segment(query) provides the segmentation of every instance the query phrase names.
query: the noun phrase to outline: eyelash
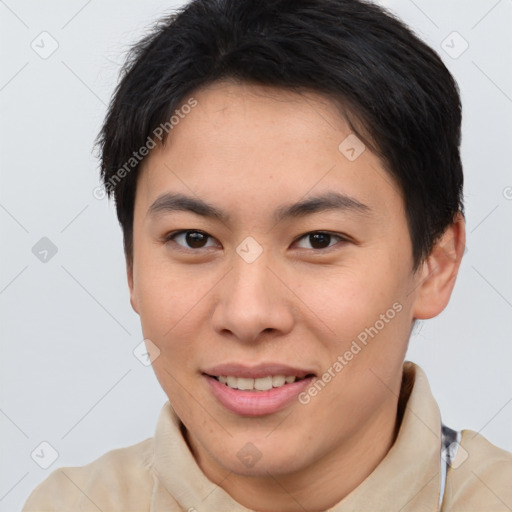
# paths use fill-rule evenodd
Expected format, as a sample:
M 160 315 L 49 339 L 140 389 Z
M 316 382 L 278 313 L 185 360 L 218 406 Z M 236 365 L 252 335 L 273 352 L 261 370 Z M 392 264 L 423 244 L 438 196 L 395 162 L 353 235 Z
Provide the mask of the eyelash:
M 198 252 L 206 247 L 196 248 L 190 248 L 182 246 L 174 241 L 174 238 L 182 234 L 193 233 L 200 233 L 204 235 L 209 239 L 213 239 L 213 237 L 204 231 L 188 229 L 190 230 L 180 230 L 168 233 L 163 239 L 164 242 L 172 242 L 178 246 L 179 250 L 183 250 L 189 252 Z M 318 234 L 328 235 L 328 236 L 337 238 L 342 242 L 349 242 L 350 240 L 346 237 L 342 235 L 328 231 L 312 231 L 304 234 L 295 239 L 294 242 L 295 243 L 304 238 L 311 235 Z M 334 244 L 327 247 L 318 249 L 308 249 L 300 248 L 303 250 L 318 252 L 327 252 L 338 244 Z

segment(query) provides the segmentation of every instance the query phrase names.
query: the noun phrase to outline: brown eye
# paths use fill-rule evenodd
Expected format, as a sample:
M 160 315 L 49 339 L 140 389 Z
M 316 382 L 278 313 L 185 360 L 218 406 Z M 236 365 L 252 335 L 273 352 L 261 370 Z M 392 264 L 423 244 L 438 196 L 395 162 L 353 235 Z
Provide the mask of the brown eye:
M 298 244 L 301 240 L 305 240 L 309 243 L 311 247 L 305 247 L 304 245 L 300 248 L 310 249 L 314 249 L 319 250 L 329 248 L 336 244 L 332 243 L 334 238 L 339 240 L 337 241 L 346 241 L 345 237 L 327 232 L 314 232 L 308 233 L 299 238 Z M 336 240 L 333 241 L 336 242 Z
M 174 241 L 178 245 L 186 249 L 199 249 L 207 247 L 206 243 L 211 237 L 206 233 L 200 231 L 192 230 L 184 230 L 169 234 L 166 238 L 167 241 Z M 181 240 L 181 243 L 178 241 Z
M 330 235 L 326 233 L 314 233 L 309 235 L 309 240 L 313 248 L 324 248 L 329 246 L 330 244 L 331 239 L 331 235 Z

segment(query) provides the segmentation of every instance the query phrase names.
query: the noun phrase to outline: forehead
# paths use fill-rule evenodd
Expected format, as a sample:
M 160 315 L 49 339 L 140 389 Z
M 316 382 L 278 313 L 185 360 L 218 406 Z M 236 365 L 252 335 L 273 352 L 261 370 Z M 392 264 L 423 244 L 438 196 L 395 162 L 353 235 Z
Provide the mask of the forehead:
M 312 92 L 297 93 L 292 91 L 265 86 L 219 82 L 197 90 L 184 103 L 192 97 L 196 105 L 176 116 L 165 145 L 158 145 L 145 160 L 141 169 L 139 191 L 136 202 L 142 203 L 145 211 L 165 192 L 180 192 L 225 204 L 228 209 L 239 208 L 249 214 L 264 211 L 267 204 L 276 206 L 311 195 L 333 191 L 347 195 L 377 211 L 402 206 L 399 188 L 378 158 L 355 135 L 335 104 L 327 98 Z

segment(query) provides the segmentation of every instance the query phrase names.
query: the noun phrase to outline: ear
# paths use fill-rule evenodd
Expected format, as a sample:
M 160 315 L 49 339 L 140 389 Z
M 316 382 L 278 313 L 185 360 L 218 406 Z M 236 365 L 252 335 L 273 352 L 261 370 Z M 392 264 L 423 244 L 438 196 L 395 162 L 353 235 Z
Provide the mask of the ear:
M 413 318 L 428 319 L 437 316 L 445 309 L 449 301 L 456 279 L 465 248 L 465 223 L 463 215 L 459 212 L 454 221 L 446 230 L 442 236 L 434 246 L 430 254 L 418 271 L 415 287 L 415 298 L 413 304 Z
M 130 303 L 134 311 L 139 315 L 138 304 L 137 299 L 134 287 L 133 268 L 133 263 L 126 261 L 127 279 L 129 288 L 130 298 Z

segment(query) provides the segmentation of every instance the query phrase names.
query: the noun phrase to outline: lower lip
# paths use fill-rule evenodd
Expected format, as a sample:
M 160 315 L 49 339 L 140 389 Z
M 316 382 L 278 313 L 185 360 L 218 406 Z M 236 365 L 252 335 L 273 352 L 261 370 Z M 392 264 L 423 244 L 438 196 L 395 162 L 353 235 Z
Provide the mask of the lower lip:
M 293 383 L 286 384 L 280 387 L 271 389 L 267 391 L 246 391 L 234 389 L 226 385 L 221 383 L 214 378 L 207 375 L 203 375 L 206 379 L 213 393 L 222 405 L 230 411 L 236 414 L 244 416 L 261 416 L 275 413 L 283 409 L 297 398 L 299 394 L 311 384 L 313 377 L 309 377 Z

